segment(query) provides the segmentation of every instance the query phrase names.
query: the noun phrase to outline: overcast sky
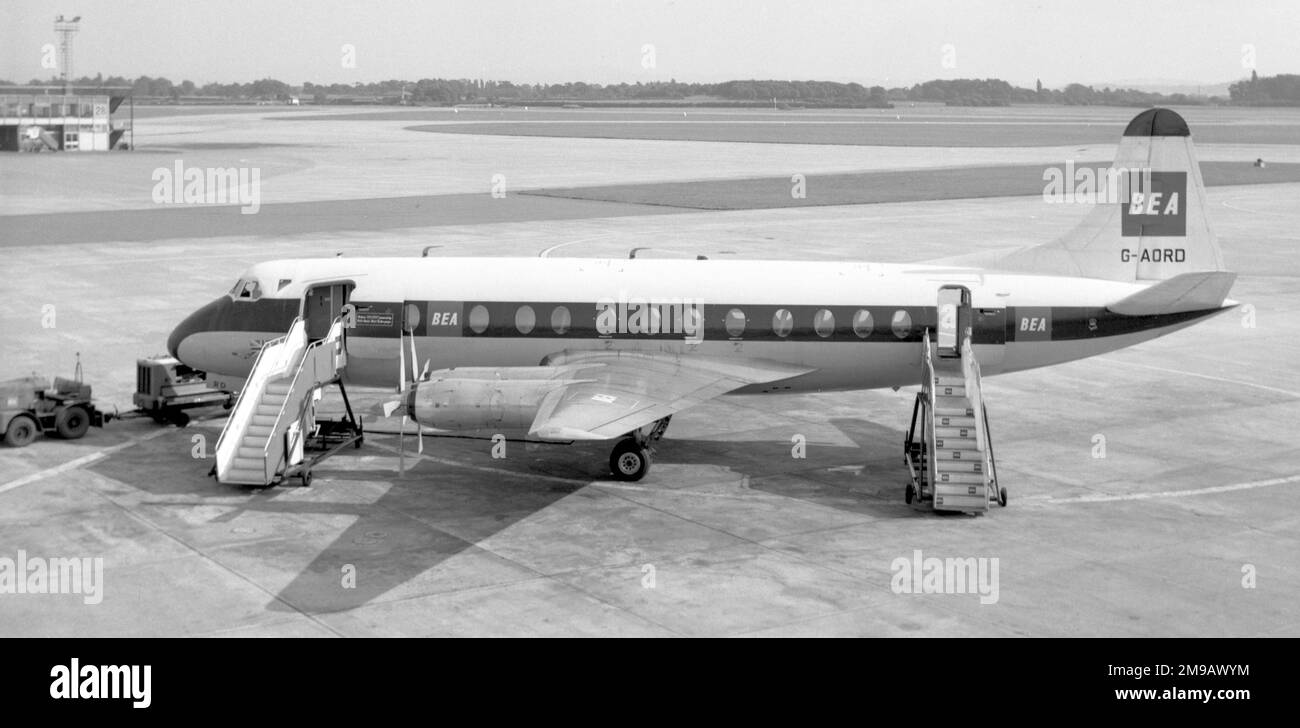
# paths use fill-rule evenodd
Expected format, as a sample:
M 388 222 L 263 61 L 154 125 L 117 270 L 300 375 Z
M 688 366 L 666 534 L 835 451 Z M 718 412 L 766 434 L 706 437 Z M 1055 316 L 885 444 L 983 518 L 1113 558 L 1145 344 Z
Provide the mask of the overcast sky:
M 530 83 L 578 80 L 600 83 L 660 80 L 715 81 L 742 78 L 819 79 L 902 86 L 934 78 L 997 77 L 1028 87 L 1039 77 L 1045 85 L 1144 80 L 1217 83 L 1246 77 L 1251 53 L 1260 74 L 1300 73 L 1300 0 L 1095 0 L 950 2 L 757 0 L 364 0 L 5 0 L 0 30 L 0 78 L 22 83 L 54 73 L 42 68 L 43 46 L 55 43 L 54 15 L 83 16 L 75 47 L 74 74 L 147 75 L 199 83 L 245 81 L 269 76 L 292 84 L 366 81 L 431 77 L 496 79 Z M 345 67 L 346 45 L 354 47 L 355 67 Z

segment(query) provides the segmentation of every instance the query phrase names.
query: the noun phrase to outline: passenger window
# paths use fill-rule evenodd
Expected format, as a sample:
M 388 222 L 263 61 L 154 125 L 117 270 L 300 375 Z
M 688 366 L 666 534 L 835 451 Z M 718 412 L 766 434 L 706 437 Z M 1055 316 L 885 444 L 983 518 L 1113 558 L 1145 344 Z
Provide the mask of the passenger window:
M 853 320 L 853 329 L 856 335 L 863 339 L 867 338 L 872 334 L 874 327 L 874 320 L 870 311 L 866 309 L 859 309 L 855 314 Z
M 744 312 L 737 308 L 733 308 L 727 314 L 724 322 L 726 330 L 731 337 L 740 337 L 744 332 L 746 324 L 746 318 Z
M 516 310 L 515 323 L 518 333 L 527 335 L 534 329 L 536 321 L 535 312 L 531 306 L 525 305 Z
M 829 337 L 834 333 L 835 322 L 833 313 L 827 309 L 821 309 L 815 314 L 814 321 L 814 330 L 819 336 L 824 338 Z
M 793 316 L 789 310 L 783 308 L 776 311 L 773 316 L 772 327 L 775 334 L 780 337 L 784 338 L 788 336 L 793 327 Z
M 489 324 L 489 313 L 485 306 L 481 305 L 476 305 L 471 310 L 469 316 L 469 325 L 472 331 L 477 334 L 482 334 L 487 328 Z
M 911 332 L 912 326 L 912 320 L 910 314 L 905 310 L 900 309 L 894 313 L 891 323 L 891 327 L 894 335 L 900 339 L 904 339 L 908 337 Z
M 551 317 L 551 325 L 555 334 L 562 335 L 566 333 L 571 327 L 571 316 L 569 310 L 564 306 L 558 306 L 553 309 Z

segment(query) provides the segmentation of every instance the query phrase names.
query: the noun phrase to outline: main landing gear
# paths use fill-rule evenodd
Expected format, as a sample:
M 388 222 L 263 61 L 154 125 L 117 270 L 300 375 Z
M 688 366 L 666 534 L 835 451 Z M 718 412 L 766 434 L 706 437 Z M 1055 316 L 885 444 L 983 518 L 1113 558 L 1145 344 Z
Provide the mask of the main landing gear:
M 644 477 L 650 468 L 653 445 L 662 438 L 671 419 L 671 415 L 657 421 L 650 426 L 648 431 L 644 428 L 633 431 L 615 444 L 609 459 L 611 473 L 615 479 L 630 482 L 639 481 Z

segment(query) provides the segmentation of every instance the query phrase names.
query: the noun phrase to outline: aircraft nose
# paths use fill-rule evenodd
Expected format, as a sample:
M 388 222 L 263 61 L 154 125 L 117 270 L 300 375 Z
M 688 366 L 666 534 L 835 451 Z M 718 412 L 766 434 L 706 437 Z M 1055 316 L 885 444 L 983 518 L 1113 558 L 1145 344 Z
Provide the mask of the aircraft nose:
M 193 366 L 192 362 L 185 362 L 181 355 L 181 346 L 188 337 L 196 333 L 214 330 L 222 304 L 228 300 L 223 298 L 211 302 L 190 314 L 171 332 L 167 344 L 167 350 L 174 357 L 188 365 Z

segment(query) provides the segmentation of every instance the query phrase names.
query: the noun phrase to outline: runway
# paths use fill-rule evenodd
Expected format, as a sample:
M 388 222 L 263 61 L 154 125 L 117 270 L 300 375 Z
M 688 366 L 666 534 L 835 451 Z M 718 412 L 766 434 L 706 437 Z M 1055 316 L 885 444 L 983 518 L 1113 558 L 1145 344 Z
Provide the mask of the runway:
M 726 397 L 675 416 L 648 479 L 631 485 L 604 480 L 605 450 L 509 443 L 506 458 L 492 458 L 490 441 L 427 437 L 422 457 L 405 441 L 408 472 L 398 475 L 397 436 L 379 434 L 319 467 L 312 487 L 251 491 L 218 484 L 206 475 L 222 421 L 219 410 L 181 430 L 138 420 L 114 422 L 74 443 L 44 438 L 21 450 L 0 447 L 0 553 L 104 558 L 104 600 L 88 606 L 77 595 L 0 595 L 0 635 L 364 636 L 375 635 L 1299 636 L 1300 452 L 1293 430 L 1300 409 L 1300 265 L 1296 258 L 1299 182 L 1209 187 L 1210 214 L 1229 268 L 1240 274 L 1231 294 L 1243 306 L 1172 336 L 1097 358 L 985 381 L 1000 478 L 1012 492 L 1010 505 L 981 517 L 942 517 L 904 505 L 902 443 L 914 391 Z M 485 136 L 409 131 L 410 118 L 266 121 L 259 110 L 139 119 L 140 152 L 14 158 L 27 183 L 6 182 L 0 214 L 4 269 L 0 380 L 36 372 L 69 376 L 77 351 L 98 398 L 129 409 L 136 358 L 163 350 L 168 331 L 188 312 L 226 291 L 248 264 L 278 257 L 336 255 L 468 255 L 625 255 L 633 247 L 718 257 L 910 262 L 1044 241 L 1072 227 L 1087 210 L 1029 195 L 752 209 L 707 210 L 514 194 L 529 190 L 842 174 L 1105 159 L 1124 122 L 1107 125 L 1107 138 L 1020 148 L 879 146 Z M 263 170 L 263 206 L 285 214 L 240 216 L 235 208 L 169 208 L 149 202 L 150 172 L 183 154 L 186 164 L 255 165 Z M 999 559 L 997 600 L 985 605 L 976 594 L 896 594 L 892 564 L 920 550 L 926 557 Z M 1300 161 L 1300 138 L 1286 143 L 1211 143 L 1198 149 L 1204 162 Z M 1294 112 L 1260 109 L 1257 124 L 1289 128 Z M 1031 123 L 1042 110 L 998 109 L 1010 123 Z M 391 394 L 375 390 L 357 395 L 367 413 Z M 509 181 L 504 201 L 489 192 L 496 173 Z M 367 416 L 368 428 L 393 431 L 398 423 Z M 1216 128 L 1242 123 L 1237 109 L 1225 111 Z

